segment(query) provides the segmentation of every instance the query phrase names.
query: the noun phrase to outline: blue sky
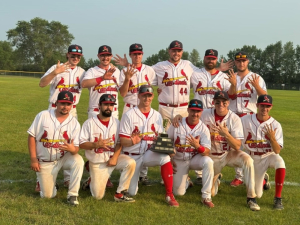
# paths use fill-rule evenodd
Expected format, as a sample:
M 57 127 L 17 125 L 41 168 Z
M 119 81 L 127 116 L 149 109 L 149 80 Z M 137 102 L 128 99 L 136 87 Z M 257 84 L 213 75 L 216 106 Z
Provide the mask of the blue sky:
M 114 54 L 121 54 L 128 53 L 129 46 L 133 43 L 141 43 L 144 48 L 144 59 L 149 56 L 168 46 L 171 41 L 178 40 L 182 42 L 185 50 L 190 52 L 193 48 L 198 49 L 202 58 L 206 49 L 211 48 L 217 49 L 220 55 L 226 55 L 228 51 L 247 45 L 254 45 L 263 49 L 268 45 L 281 40 L 284 43 L 291 40 L 295 45 L 300 45 L 300 31 L 299 27 L 300 17 L 300 1 L 294 0 L 281 1 L 277 0 L 265 0 L 239 1 L 235 0 L 221 1 L 217 0 L 213 1 L 190 0 L 180 1 L 160 0 L 142 1 L 131 0 L 125 1 L 118 0 L 110 1 L 96 1 L 92 0 L 78 1 L 74 0 L 54 1 L 40 1 L 35 0 L 27 1 L 17 0 L 13 1 L 5 1 L 5 5 L 1 2 L 0 17 L 0 40 L 7 40 L 6 31 L 16 27 L 16 23 L 20 20 L 28 21 L 38 16 L 49 21 L 55 20 L 67 25 L 76 39 L 72 42 L 82 46 L 86 58 L 96 59 L 98 47 L 105 44 L 111 46 Z

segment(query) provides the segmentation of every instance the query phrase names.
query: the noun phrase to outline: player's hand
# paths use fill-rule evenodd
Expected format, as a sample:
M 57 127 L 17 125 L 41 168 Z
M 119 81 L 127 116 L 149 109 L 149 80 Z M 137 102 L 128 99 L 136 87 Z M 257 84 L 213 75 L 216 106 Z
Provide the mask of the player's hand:
M 276 128 L 273 130 L 271 123 L 270 125 L 266 124 L 263 129 L 264 134 L 271 140 L 276 140 L 275 136 L 277 128 Z
M 158 88 L 157 87 L 157 91 L 158 95 L 160 95 L 162 91 L 162 89 Z
M 76 152 L 76 149 L 74 145 L 74 138 L 73 140 L 72 138 L 71 143 L 69 143 L 65 140 L 63 145 L 60 145 L 59 150 L 71 152 L 71 153 Z
M 186 139 L 187 143 L 196 149 L 198 149 L 200 146 L 200 136 L 197 138 L 194 137 L 190 134 L 186 136 Z
M 224 79 L 228 80 L 233 86 L 235 86 L 237 85 L 236 75 L 233 70 L 234 69 L 231 69 L 227 72 L 230 74 L 225 74 L 229 77 Z
M 31 169 L 36 172 L 39 172 L 40 170 L 40 165 L 37 159 L 38 158 L 34 158 L 34 160 L 32 157 L 31 162 Z
M 107 149 L 105 150 L 109 150 L 108 144 L 110 143 L 111 139 L 111 138 L 106 139 L 102 139 L 102 135 L 100 132 L 99 138 L 97 142 L 95 142 L 95 149 L 102 148 Z
M 131 139 L 133 144 L 134 145 L 141 142 L 142 138 L 142 134 L 141 136 L 140 132 L 136 132 L 131 135 Z
M 113 57 L 113 58 L 117 65 L 125 66 L 125 67 L 129 65 L 127 64 L 129 64 L 127 59 L 126 54 L 124 54 L 124 58 L 120 57 L 117 53 L 116 56 Z
M 211 125 L 213 125 L 212 128 L 213 131 L 218 133 L 222 136 L 226 136 L 225 137 L 229 135 L 230 135 L 226 124 L 225 122 L 223 123 L 221 123 L 218 121 L 216 122 L 217 126 L 213 124 Z
M 135 70 L 136 68 L 133 64 L 130 68 L 130 65 L 128 64 L 126 72 L 124 68 L 123 70 L 123 74 L 124 72 L 125 78 L 126 80 L 130 80 L 134 74 L 136 74 L 137 71 Z
M 173 167 L 173 174 L 176 174 L 177 170 L 176 167 L 177 169 L 177 164 L 175 162 L 173 157 L 169 157 L 171 158 L 171 163 Z
M 106 80 L 112 80 L 115 78 L 112 77 L 114 72 L 116 71 L 116 68 L 114 67 L 109 69 L 108 69 L 103 76 L 103 79 Z
M 66 72 L 70 67 L 70 66 L 69 62 L 67 62 L 63 64 L 62 65 L 58 59 L 58 61 L 57 65 L 54 71 L 55 75 L 57 75 L 61 73 Z
M 108 160 L 107 165 L 109 167 L 111 167 L 116 166 L 118 158 L 116 156 L 115 158 L 113 154 L 113 157 Z
M 179 127 L 180 123 L 182 123 L 182 118 L 184 118 L 180 115 L 176 115 L 173 119 L 172 121 L 172 125 L 176 128 Z
M 220 71 L 226 71 L 233 68 L 234 64 L 235 63 L 231 60 L 230 60 L 225 63 L 224 64 L 223 59 L 221 59 L 221 62 L 219 68 Z
M 256 90 L 259 86 L 260 88 L 259 81 L 259 76 L 256 74 L 252 74 L 250 78 L 248 78 L 248 81 Z

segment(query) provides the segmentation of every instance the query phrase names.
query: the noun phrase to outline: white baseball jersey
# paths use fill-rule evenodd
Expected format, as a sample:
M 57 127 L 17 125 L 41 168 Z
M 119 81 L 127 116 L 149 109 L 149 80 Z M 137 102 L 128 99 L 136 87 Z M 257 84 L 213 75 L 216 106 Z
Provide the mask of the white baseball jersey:
M 98 85 L 88 88 L 89 90 L 89 109 L 87 110 L 91 111 L 98 108 L 99 101 L 100 97 L 104 94 L 109 94 L 113 95 L 116 99 L 116 103 L 117 103 L 114 108 L 113 111 L 117 111 L 118 110 L 118 96 L 119 84 L 120 70 L 116 68 L 116 70 L 113 74 L 114 79 L 112 80 L 105 80 L 103 81 Z M 102 76 L 105 74 L 106 70 L 100 68 L 100 67 L 96 66 L 92 68 L 91 68 L 86 72 L 84 77 L 83 80 L 92 79 L 94 79 Z
M 211 148 L 211 144 L 209 130 L 201 120 L 193 129 L 190 128 L 186 122 L 187 118 L 187 117 L 183 118 L 182 117 L 182 122 L 178 128 L 175 128 L 172 124 L 170 127 L 167 132 L 168 132 L 168 137 L 174 140 L 174 145 L 176 152 L 175 156 L 173 156 L 177 159 L 185 160 L 189 160 L 198 153 L 198 150 L 194 148 L 190 145 L 187 143 L 186 138 L 187 136 L 191 135 L 196 138 L 200 138 L 200 144 L 204 147 L 208 148 L 209 149 Z
M 35 137 L 36 143 L 37 158 L 41 161 L 53 161 L 60 160 L 68 151 L 59 150 L 60 145 L 63 145 L 66 140 L 69 144 L 73 138 L 74 141 L 74 145 L 79 147 L 79 142 L 80 126 L 79 122 L 71 115 L 61 123 L 57 120 L 55 114 L 55 110 L 46 110 L 39 113 L 35 118 L 31 126 L 28 130 L 27 133 L 34 137 Z
M 163 130 L 163 121 L 161 116 L 155 109 L 151 109 L 147 118 L 138 108 L 139 107 L 134 107 L 121 117 L 122 119 L 120 125 L 120 135 L 125 135 L 123 136 L 131 137 L 132 133 L 136 132 L 140 132 L 141 135 L 143 135 L 142 141 L 139 143 L 129 147 L 123 147 L 123 152 L 126 152 L 140 154 L 144 154 L 150 147 L 153 141 Z
M 141 71 L 140 71 L 136 69 L 134 74 L 130 80 L 129 85 L 128 91 L 126 95 L 123 100 L 126 103 L 137 106 L 139 103 L 138 95 L 139 87 L 143 85 L 156 85 L 157 81 L 155 80 L 156 78 L 155 72 L 151 67 L 144 64 L 142 64 L 142 66 Z M 125 76 L 123 70 L 121 71 L 120 80 L 120 86 L 123 85 L 124 79 L 125 81 Z M 124 68 L 125 71 L 127 71 L 127 68 Z
M 102 139 L 106 139 L 110 138 L 112 140 L 109 144 L 109 150 L 102 148 L 95 149 L 91 150 L 85 150 L 85 155 L 87 159 L 93 163 L 100 163 L 107 162 L 114 153 L 115 149 L 117 143 L 119 143 L 119 122 L 116 118 L 112 117 L 110 117 L 110 121 L 109 122 L 108 127 L 107 127 L 101 123 L 97 116 L 95 116 L 85 121 L 82 127 L 80 134 L 80 144 L 82 144 L 86 142 L 98 142 L 100 134 L 102 135 Z
M 73 105 L 77 105 L 79 101 L 82 89 L 80 85 L 81 81 L 82 81 L 85 70 L 80 67 L 77 66 L 73 69 L 69 69 L 65 72 L 59 74 L 52 79 L 50 83 L 50 93 L 49 102 L 50 104 L 54 104 L 57 100 L 57 98 L 58 94 L 62 91 L 68 91 L 72 93 L 73 95 Z M 57 65 L 53 65 L 42 77 L 43 78 L 50 74 L 51 72 L 55 70 Z
M 252 77 L 250 76 L 255 74 L 253 72 L 250 72 L 241 80 L 240 76 L 237 75 L 237 95 L 236 99 L 230 101 L 229 109 L 238 114 L 244 113 L 248 113 L 252 112 L 256 114 L 257 110 L 256 104 L 258 95 L 255 88 L 248 82 L 248 79 Z M 267 91 L 265 82 L 264 81 L 262 77 L 257 74 L 259 77 L 259 84 L 262 89 L 266 91 Z
M 265 134 L 263 130 L 266 125 L 271 125 L 273 130 L 277 129 L 276 130 L 275 136 L 276 140 L 281 147 L 282 149 L 283 147 L 283 135 L 282 128 L 279 122 L 277 121 L 272 117 L 271 117 L 266 121 L 262 123 L 259 122 L 256 117 L 256 114 L 251 114 L 253 115 L 249 115 L 242 117 L 242 121 L 244 133 L 245 139 L 244 137 L 243 145 L 244 149 L 249 152 L 251 151 L 254 152 L 273 152 L 269 139 Z
M 192 74 L 191 80 L 191 84 L 193 88 L 194 92 L 194 98 L 202 101 L 204 109 L 205 108 L 211 108 L 215 106 L 212 103 L 215 92 L 220 91 L 228 91 L 231 85 L 229 81 L 225 79 L 227 76 L 226 74 L 220 71 L 217 73 L 213 79 L 212 78 L 211 74 L 203 68 L 199 69 Z
M 162 91 L 158 97 L 158 101 L 162 103 L 176 105 L 190 102 L 189 101 L 190 89 L 190 82 L 193 71 L 197 69 L 190 61 L 186 60 L 180 60 L 176 67 L 172 62 L 166 61 L 160 62 L 152 66 L 157 76 L 157 85 Z
M 213 131 L 213 125 L 217 125 L 216 121 L 215 120 L 215 109 L 213 108 L 211 109 L 206 109 L 202 112 L 201 119 L 203 123 L 207 126 L 210 132 L 211 140 L 211 149 L 210 153 L 223 153 L 230 150 L 230 146 L 227 141 L 225 137 L 216 132 Z M 241 124 L 241 119 L 234 113 L 230 110 L 229 110 L 227 114 L 223 119 L 221 123 L 222 125 L 225 123 L 231 136 L 235 138 L 236 139 L 244 139 L 242 123 Z

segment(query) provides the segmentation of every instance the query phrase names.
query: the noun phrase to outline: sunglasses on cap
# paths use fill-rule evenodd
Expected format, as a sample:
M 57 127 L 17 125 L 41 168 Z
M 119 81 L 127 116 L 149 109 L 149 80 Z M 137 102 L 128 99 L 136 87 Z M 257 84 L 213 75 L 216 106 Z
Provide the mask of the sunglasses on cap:
M 245 58 L 247 58 L 247 55 L 239 55 L 235 56 L 236 59 Z
M 150 87 L 145 87 L 141 86 L 139 90 L 140 95 L 141 94 L 146 93 L 152 93 L 153 95 L 153 89 Z
M 76 52 L 81 53 L 83 51 L 80 49 L 72 49 L 71 52 Z
M 193 103 L 189 105 L 189 108 L 194 107 L 202 108 L 202 104 L 197 104 Z

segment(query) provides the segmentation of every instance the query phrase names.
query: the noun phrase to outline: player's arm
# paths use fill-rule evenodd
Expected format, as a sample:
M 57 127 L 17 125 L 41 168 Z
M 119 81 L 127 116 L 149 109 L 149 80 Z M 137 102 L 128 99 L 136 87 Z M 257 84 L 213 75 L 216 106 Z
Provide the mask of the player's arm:
M 272 149 L 276 154 L 279 154 L 281 150 L 281 147 L 277 141 L 276 136 L 276 132 L 277 128 L 276 128 L 273 130 L 271 123 L 270 125 L 266 124 L 263 130 L 264 132 L 267 136 L 269 138 Z M 278 132 L 280 132 L 279 130 Z
M 127 95 L 129 86 L 130 80 L 132 77 L 136 72 L 135 70 L 135 66 L 129 67 L 129 66 L 128 64 L 126 72 L 123 68 L 123 71 L 122 71 L 125 77 L 125 79 L 122 86 L 121 86 L 119 90 L 122 97 L 125 97 Z
M 227 73 L 228 78 L 224 78 L 229 81 L 231 85 L 230 86 L 229 90 L 227 92 L 228 94 L 231 99 L 234 99 L 237 93 L 237 84 L 236 75 L 233 70 L 234 69 L 230 69 L 228 75 Z
M 200 137 L 194 137 L 190 134 L 191 135 L 186 136 L 187 143 L 191 145 L 198 153 L 204 156 L 208 156 L 210 151 L 210 149 L 206 147 L 201 145 L 200 142 Z
M 40 170 L 40 165 L 37 158 L 36 151 L 36 144 L 35 137 L 34 137 L 29 134 L 28 137 L 28 147 L 30 156 L 31 164 L 31 169 L 37 172 L 41 171 Z
M 102 81 L 107 80 L 113 80 L 113 75 L 116 70 L 116 68 L 114 67 L 109 69 L 108 69 L 103 76 L 96 78 L 88 79 L 84 79 L 81 84 L 83 88 L 88 88 L 99 85 Z
M 110 143 L 111 139 L 112 138 L 102 139 L 102 134 L 100 133 L 99 137 L 97 142 L 87 142 L 89 141 L 83 142 L 84 140 L 82 137 L 83 137 L 83 133 L 82 135 L 84 129 L 82 129 L 81 137 L 80 141 L 81 141 L 80 145 L 79 146 L 81 149 L 90 150 L 101 148 L 103 148 L 107 150 L 109 150 L 108 144 Z
M 121 146 L 122 145 L 124 147 L 130 147 L 141 142 L 142 138 L 142 135 L 141 137 L 140 132 L 136 132 L 138 133 L 134 133 L 130 136 L 128 136 L 120 135 Z
M 61 65 L 59 59 L 58 62 L 54 70 L 47 75 L 42 77 L 39 84 L 40 87 L 44 87 L 48 85 L 58 74 L 65 72 L 67 72 L 67 71 L 70 67 L 69 62 L 67 62 Z
M 60 150 L 67 151 L 71 153 L 73 155 L 77 154 L 79 150 L 79 146 L 75 146 L 74 143 L 74 138 L 73 140 L 72 138 L 71 143 L 69 143 L 66 141 L 64 141 L 64 144 L 59 147 Z
M 252 74 L 250 78 L 248 78 L 248 80 L 251 84 L 256 90 L 258 96 L 262 95 L 266 95 L 267 93 L 268 92 L 261 87 L 262 85 L 260 83 L 260 79 L 262 79 L 261 77 L 256 74 Z
M 117 163 L 117 161 L 122 149 L 122 147 L 120 143 L 118 143 L 115 148 L 114 155 L 113 154 L 112 158 L 109 159 L 107 163 L 107 166 L 115 166 Z

